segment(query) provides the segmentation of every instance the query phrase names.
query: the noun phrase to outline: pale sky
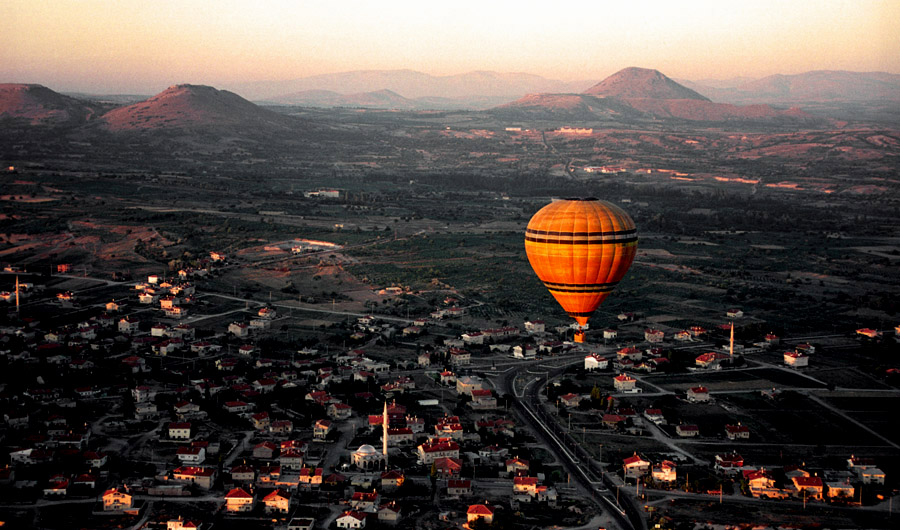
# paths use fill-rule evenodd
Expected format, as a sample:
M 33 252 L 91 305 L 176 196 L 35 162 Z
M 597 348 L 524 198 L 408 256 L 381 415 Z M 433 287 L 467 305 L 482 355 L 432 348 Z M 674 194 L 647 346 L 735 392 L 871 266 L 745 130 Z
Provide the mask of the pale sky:
M 450 1 L 446 2 L 373 0 L 367 1 L 115 0 L 1 0 L 0 5 L 0 82 L 34 82 L 62 91 L 91 91 L 101 93 L 153 93 L 176 83 L 231 84 L 250 81 L 290 79 L 318 74 L 367 69 L 412 69 L 439 76 L 479 70 L 531 73 L 559 80 L 600 80 L 627 65 L 658 69 L 670 77 L 685 79 L 759 77 L 777 73 L 789 74 L 821 69 L 900 72 L 900 0 L 650 1 Z

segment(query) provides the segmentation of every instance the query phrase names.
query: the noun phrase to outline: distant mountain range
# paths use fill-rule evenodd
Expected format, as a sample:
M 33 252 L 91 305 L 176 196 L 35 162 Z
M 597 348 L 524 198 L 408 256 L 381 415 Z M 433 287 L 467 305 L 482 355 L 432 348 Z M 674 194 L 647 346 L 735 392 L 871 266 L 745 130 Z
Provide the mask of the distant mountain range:
M 635 83 L 636 79 L 617 79 L 618 86 L 596 84 L 587 80 L 565 82 L 528 74 L 479 71 L 450 76 L 435 76 L 411 70 L 369 70 L 320 75 L 291 80 L 247 83 L 227 87 L 249 99 L 265 103 L 317 107 L 361 107 L 406 110 L 484 110 L 533 94 L 585 94 L 608 97 L 635 97 L 621 91 Z M 813 71 L 794 75 L 775 75 L 760 79 L 741 77 L 723 80 L 709 79 L 694 81 L 656 78 L 646 80 L 650 84 L 656 83 L 645 96 L 657 99 L 697 99 L 698 96 L 715 102 L 732 104 L 815 105 L 823 103 L 900 101 L 900 75 L 880 72 Z
M 286 94 L 279 98 L 283 105 L 413 110 L 448 108 L 465 109 L 475 101 L 483 111 L 472 119 L 499 119 L 505 122 L 536 120 L 562 123 L 610 121 L 625 123 L 679 121 L 702 122 L 753 122 L 790 125 L 811 124 L 817 119 L 797 108 L 776 108 L 758 101 L 768 101 L 785 106 L 802 101 L 878 101 L 878 112 L 889 112 L 900 99 L 900 75 L 879 73 L 815 72 L 793 76 L 774 76 L 752 81 L 738 79 L 685 86 L 652 69 L 626 68 L 593 85 L 579 82 L 580 92 L 568 90 L 571 85 L 524 74 L 498 74 L 484 71 L 460 76 L 437 77 L 410 71 L 349 72 L 285 83 L 343 83 L 341 90 L 311 89 Z M 161 130 L 202 130 L 221 137 L 232 135 L 246 136 L 309 132 L 318 127 L 320 132 L 335 129 L 322 120 L 310 121 L 255 104 L 233 92 L 200 85 L 177 85 L 142 101 L 134 102 L 135 96 L 110 96 L 94 99 L 66 96 L 38 84 L 1 84 L 0 89 L 0 121 L 22 126 L 63 127 L 114 132 Z M 348 92 L 355 87 L 370 86 L 390 81 L 419 96 L 409 97 L 389 88 L 368 91 Z M 525 90 L 544 86 L 556 91 L 538 91 L 512 99 L 498 94 Z M 475 95 L 487 86 L 489 94 Z M 709 100 L 751 103 L 744 105 Z
M 708 80 L 695 82 L 689 81 L 679 81 L 684 85 L 715 101 L 738 104 L 759 103 L 784 104 L 832 103 L 837 102 L 900 102 L 900 75 L 881 72 L 861 72 L 820 70 L 793 75 L 778 74 L 759 79 L 738 78 L 724 81 Z
M 319 75 L 289 80 L 245 83 L 225 86 L 229 89 L 251 100 L 264 102 L 283 103 L 293 98 L 296 102 L 296 94 L 313 90 L 320 91 L 324 90 L 346 95 L 388 90 L 408 99 L 427 98 L 465 99 L 502 98 L 505 102 L 529 93 L 542 92 L 562 92 L 581 91 L 591 85 L 591 81 L 562 82 L 527 73 L 503 73 L 487 71 L 478 71 L 455 75 L 437 76 L 411 70 L 365 70 Z
M 657 70 L 632 67 L 617 72 L 580 94 L 533 94 L 490 110 L 492 114 L 505 119 L 522 120 L 535 119 L 586 122 L 601 120 L 682 120 L 700 122 L 752 121 L 757 122 L 812 121 L 813 117 L 798 109 L 778 110 L 766 105 L 739 106 L 713 102 L 700 94 L 672 80 Z
M 272 105 L 292 105 L 308 107 L 331 108 L 339 107 L 352 108 L 364 108 L 402 110 L 482 110 L 508 102 L 510 98 L 506 96 L 467 96 L 453 98 L 432 96 L 430 97 L 406 98 L 391 90 L 384 89 L 375 91 L 350 94 L 343 94 L 330 90 L 307 90 L 285 95 L 262 102 Z

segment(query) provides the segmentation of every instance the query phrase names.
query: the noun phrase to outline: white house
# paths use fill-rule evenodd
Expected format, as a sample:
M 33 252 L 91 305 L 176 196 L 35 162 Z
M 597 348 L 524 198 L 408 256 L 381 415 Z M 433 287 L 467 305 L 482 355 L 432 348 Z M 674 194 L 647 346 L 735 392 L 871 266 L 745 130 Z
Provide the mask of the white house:
M 255 504 L 255 496 L 247 492 L 242 488 L 234 488 L 225 495 L 225 508 L 228 513 L 239 513 L 252 511 Z
M 805 354 L 799 352 L 793 351 L 785 352 L 783 357 L 785 365 L 790 366 L 794 368 L 807 367 L 809 360 L 809 356 Z
M 626 392 L 634 389 L 636 384 L 636 379 L 625 374 L 621 374 L 613 378 L 614 386 L 616 391 L 621 392 Z
M 589 371 L 606 369 L 609 363 L 607 359 L 595 353 L 592 353 L 584 358 L 584 369 Z
M 710 398 L 709 390 L 705 387 L 699 386 L 701 387 L 695 387 L 688 389 L 687 394 L 687 400 L 691 402 L 697 403 L 702 402 L 709 402 Z
M 355 511 L 345 511 L 343 515 L 337 518 L 336 522 L 337 528 L 348 529 L 358 529 L 365 528 L 366 524 L 366 516 L 364 513 Z

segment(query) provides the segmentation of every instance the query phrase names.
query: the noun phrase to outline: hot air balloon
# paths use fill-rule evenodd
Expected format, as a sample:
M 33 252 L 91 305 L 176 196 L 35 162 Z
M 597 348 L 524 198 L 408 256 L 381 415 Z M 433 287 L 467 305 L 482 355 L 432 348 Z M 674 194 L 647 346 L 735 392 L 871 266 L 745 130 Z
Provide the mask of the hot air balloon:
M 580 328 L 575 335 L 575 342 L 583 342 L 588 319 L 621 280 L 634 260 L 637 244 L 635 224 L 625 211 L 611 203 L 593 198 L 572 198 L 553 202 L 539 210 L 531 219 L 526 227 L 525 247 L 529 262 L 537 275 L 564 310 L 578 322 Z

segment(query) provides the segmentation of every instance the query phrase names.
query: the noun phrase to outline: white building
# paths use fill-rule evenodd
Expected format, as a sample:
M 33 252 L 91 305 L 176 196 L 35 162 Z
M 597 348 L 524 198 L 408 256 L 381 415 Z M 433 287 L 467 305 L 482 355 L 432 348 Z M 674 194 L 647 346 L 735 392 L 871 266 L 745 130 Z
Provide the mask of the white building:
M 609 363 L 607 359 L 595 353 L 592 353 L 584 358 L 584 369 L 589 371 L 606 369 Z

